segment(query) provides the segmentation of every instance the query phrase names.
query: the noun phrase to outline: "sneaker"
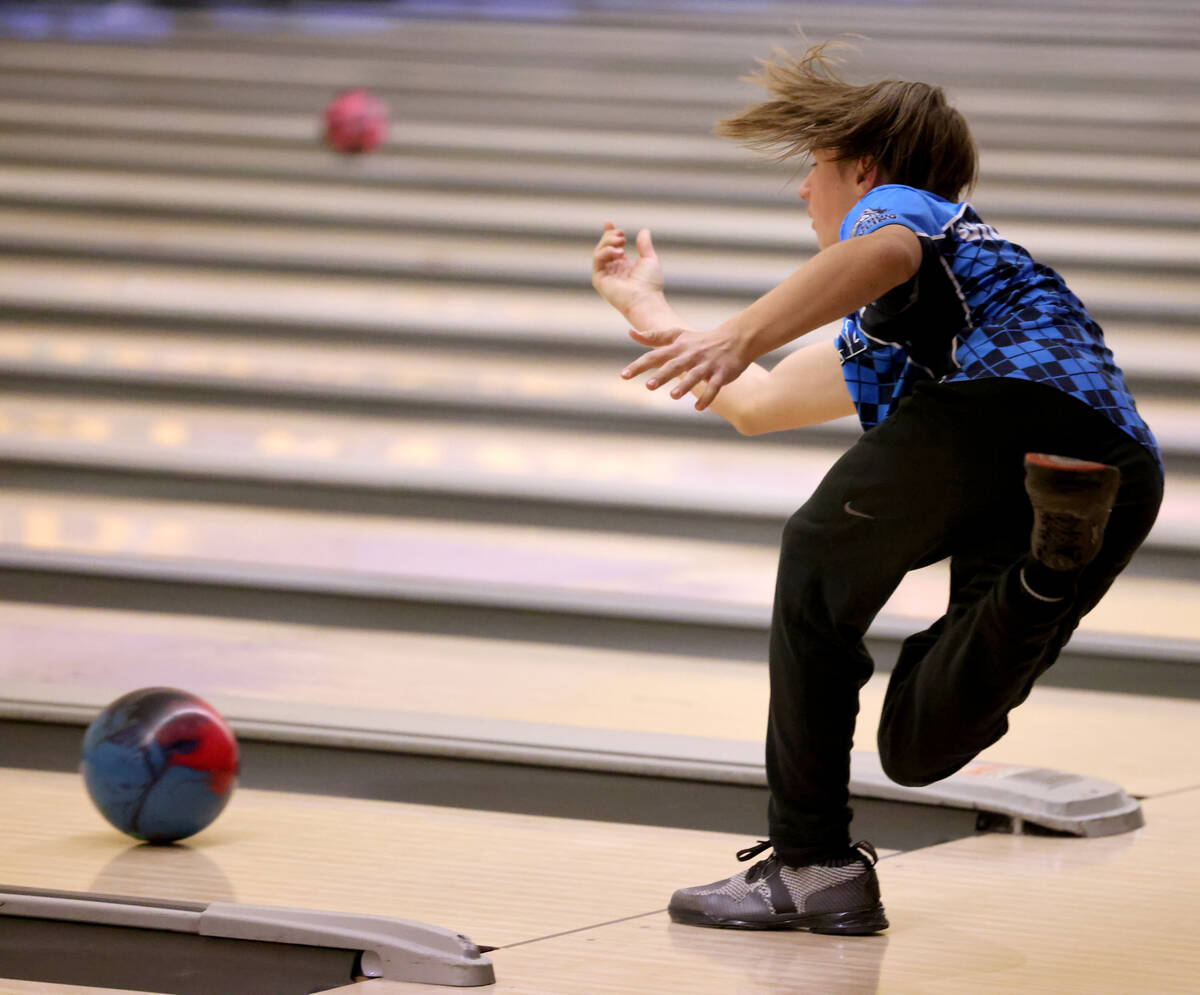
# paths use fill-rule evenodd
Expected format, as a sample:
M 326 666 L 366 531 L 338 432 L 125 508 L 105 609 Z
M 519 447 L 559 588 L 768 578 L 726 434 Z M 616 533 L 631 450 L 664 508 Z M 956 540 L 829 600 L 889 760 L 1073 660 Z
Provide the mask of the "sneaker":
M 1025 486 L 1034 510 L 1034 523 L 1031 540 L 1031 551 L 1035 559 L 1051 569 L 1061 571 L 1077 571 L 1092 561 L 1100 549 L 1108 519 L 1120 482 L 1120 472 L 1112 466 L 1055 455 L 1028 453 L 1025 457 Z
M 807 929 L 814 933 L 866 935 L 889 927 L 880 898 L 880 890 L 874 867 L 879 858 L 871 844 L 862 840 L 839 856 L 804 866 L 787 866 L 774 854 L 733 877 L 707 885 L 676 890 L 667 909 L 672 921 L 684 924 L 737 929 Z M 739 861 L 747 861 L 772 846 L 768 840 L 737 853 Z

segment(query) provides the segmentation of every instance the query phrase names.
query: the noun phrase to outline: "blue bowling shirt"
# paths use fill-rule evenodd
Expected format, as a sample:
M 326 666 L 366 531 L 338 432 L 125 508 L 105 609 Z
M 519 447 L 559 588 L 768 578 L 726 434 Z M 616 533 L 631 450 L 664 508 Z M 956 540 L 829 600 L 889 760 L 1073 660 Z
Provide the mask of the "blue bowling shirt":
M 928 192 L 893 183 L 872 189 L 850 211 L 841 224 L 841 240 L 866 234 L 889 224 L 901 224 L 918 234 L 924 257 L 916 276 L 845 319 L 836 341 L 848 388 L 865 430 L 881 422 L 920 379 L 950 382 L 1005 377 L 1044 383 L 1074 396 L 1101 413 L 1159 457 L 1155 439 L 1140 414 L 1097 324 L 1055 271 L 1034 261 L 1025 249 L 1006 240 L 966 203 L 953 203 Z

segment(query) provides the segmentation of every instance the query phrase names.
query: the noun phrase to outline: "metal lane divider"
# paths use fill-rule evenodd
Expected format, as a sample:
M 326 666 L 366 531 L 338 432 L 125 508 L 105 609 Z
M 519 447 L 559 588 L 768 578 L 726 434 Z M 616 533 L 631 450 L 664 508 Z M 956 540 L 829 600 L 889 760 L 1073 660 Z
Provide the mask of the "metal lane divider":
M 494 966 L 473 941 L 451 930 L 414 921 L 385 917 L 219 902 L 203 904 L 0 886 L 0 975 L 11 978 L 181 992 L 219 991 L 220 978 L 234 974 L 240 987 L 249 984 L 256 974 L 265 974 L 254 989 L 278 991 L 279 973 L 311 977 L 302 990 L 317 991 L 350 983 L 359 977 L 463 987 L 494 984 Z M 271 964 L 260 964 L 264 954 Z
M 446 714 L 273 703 L 240 698 L 221 700 L 221 709 L 243 742 L 293 744 L 336 751 L 355 750 L 620 775 L 635 778 L 688 781 L 761 788 L 767 786 L 761 742 Z M 890 780 L 875 752 L 856 750 L 851 753 L 850 796 L 978 812 L 981 827 L 1021 833 L 1043 829 L 1080 837 L 1114 836 L 1143 826 L 1141 804 L 1118 784 L 1096 777 L 1024 764 L 978 761 L 940 781 L 924 787 L 905 787 Z M 0 721 L 85 724 L 95 715 L 99 692 L 66 688 L 52 701 L 34 687 L 16 688 L 17 694 L 0 700 Z

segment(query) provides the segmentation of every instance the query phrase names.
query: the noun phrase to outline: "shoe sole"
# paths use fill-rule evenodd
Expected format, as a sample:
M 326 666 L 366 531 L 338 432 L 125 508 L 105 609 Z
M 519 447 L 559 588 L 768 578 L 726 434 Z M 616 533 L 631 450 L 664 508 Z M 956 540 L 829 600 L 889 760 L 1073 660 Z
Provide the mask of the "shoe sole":
M 1120 485 L 1120 474 L 1117 468 L 1094 462 L 1038 453 L 1027 453 L 1025 457 L 1025 488 L 1034 510 L 1034 526 L 1031 538 L 1031 550 L 1034 556 L 1054 570 L 1071 571 L 1082 569 L 1097 555 L 1101 546 L 1106 524 Z
M 728 919 L 711 916 L 704 913 L 684 910 L 668 910 L 671 920 L 681 924 L 719 928 L 751 930 L 771 930 L 804 929 L 814 933 L 832 935 L 872 935 L 888 928 L 889 924 L 882 905 L 877 903 L 873 908 L 844 912 L 782 915 L 763 921 Z
M 1064 513 L 1085 517 L 1100 514 L 1106 516 L 1120 487 L 1120 474 L 1117 468 L 1098 463 L 1033 453 L 1025 455 L 1026 491 L 1035 507 L 1047 512 Z
M 1045 453 L 1030 452 L 1025 454 L 1025 463 L 1056 471 L 1061 470 L 1079 472 L 1086 472 L 1103 471 L 1110 468 L 1104 463 Z

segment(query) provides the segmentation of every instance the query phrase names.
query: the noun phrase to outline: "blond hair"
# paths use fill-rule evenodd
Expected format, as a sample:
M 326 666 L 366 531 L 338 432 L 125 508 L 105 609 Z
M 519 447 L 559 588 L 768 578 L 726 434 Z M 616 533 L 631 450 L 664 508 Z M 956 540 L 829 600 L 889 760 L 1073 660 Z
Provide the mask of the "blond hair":
M 831 50 L 852 47 L 842 42 L 827 42 L 810 47 L 797 58 L 779 49 L 748 78 L 764 87 L 772 97 L 718 123 L 713 131 L 780 160 L 826 151 L 845 161 L 863 159 L 879 167 L 883 182 L 903 184 L 925 190 L 955 202 L 975 185 L 978 169 L 977 149 L 963 114 L 948 104 L 943 89 L 926 83 L 889 80 L 862 85 L 849 84 L 838 75 Z

